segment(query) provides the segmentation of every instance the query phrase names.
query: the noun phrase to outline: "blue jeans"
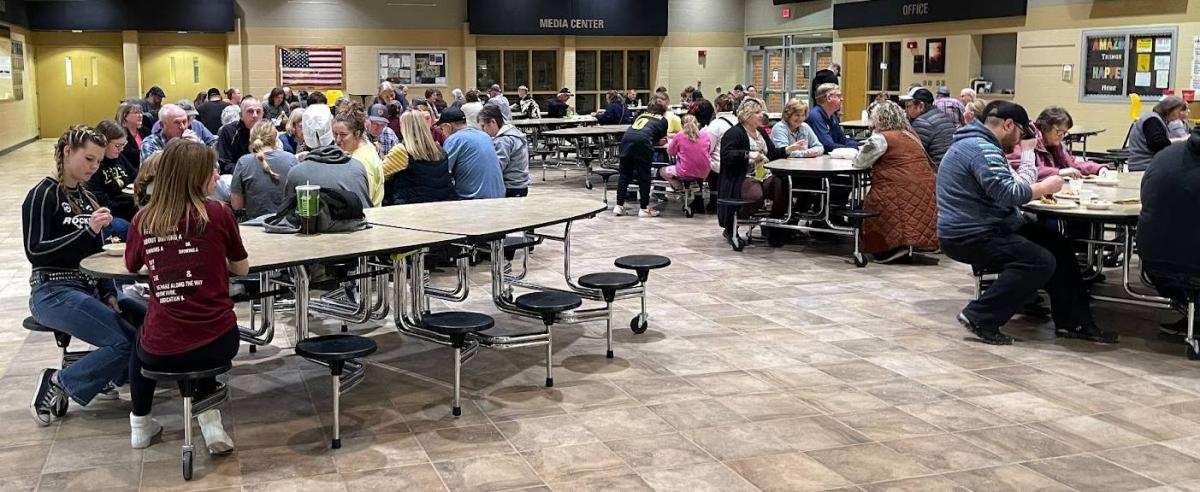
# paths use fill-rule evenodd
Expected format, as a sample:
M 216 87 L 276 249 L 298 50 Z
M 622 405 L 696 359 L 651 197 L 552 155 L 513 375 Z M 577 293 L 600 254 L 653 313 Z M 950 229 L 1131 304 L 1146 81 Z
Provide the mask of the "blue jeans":
M 145 307 L 138 302 L 127 298 L 119 298 L 119 304 L 126 317 L 116 312 L 100 299 L 99 291 L 94 287 L 76 282 L 50 282 L 36 286 L 31 293 L 30 310 L 35 320 L 46 326 L 65 333 L 96 347 L 94 351 L 59 373 L 60 382 L 70 397 L 79 404 L 86 405 L 110 382 L 119 386 L 127 382 L 129 360 L 136 340 L 136 329 L 133 323 L 140 323 L 145 314 Z

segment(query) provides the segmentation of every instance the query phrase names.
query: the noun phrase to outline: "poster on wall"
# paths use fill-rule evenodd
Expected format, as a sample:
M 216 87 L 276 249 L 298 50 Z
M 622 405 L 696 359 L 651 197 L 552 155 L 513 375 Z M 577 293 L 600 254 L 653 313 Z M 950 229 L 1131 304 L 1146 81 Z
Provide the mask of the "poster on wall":
M 1084 95 L 1121 96 L 1124 90 L 1124 81 L 1126 46 L 1126 36 L 1105 36 L 1086 37 L 1085 42 L 1087 56 L 1084 68 Z M 1139 55 L 1148 57 L 1150 55 Z
M 926 48 L 925 73 L 935 73 L 939 74 L 945 72 L 946 38 L 933 38 L 926 41 Z
M 1172 34 L 1146 34 L 1139 33 L 1129 35 L 1137 51 L 1133 76 L 1124 89 L 1126 93 L 1137 93 L 1143 96 L 1161 96 L 1164 90 L 1169 89 L 1172 79 Z
M 1095 31 L 1083 32 L 1082 57 L 1083 65 L 1081 91 L 1081 98 L 1120 101 L 1126 100 L 1130 93 L 1152 98 L 1162 96 L 1165 91 L 1170 89 L 1175 79 L 1173 54 L 1175 29 L 1139 29 L 1137 30 Z
M 1193 42 L 1193 56 L 1191 74 L 1191 89 L 1200 91 L 1200 35 L 1194 37 Z
M 345 88 L 344 47 L 317 47 L 295 46 L 293 47 L 277 47 L 279 85 L 295 88 L 316 89 L 320 90 Z
M 24 52 L 24 43 L 21 41 L 13 40 L 11 43 L 11 49 L 12 81 L 13 87 L 12 92 L 14 100 L 23 100 L 23 72 L 25 67 Z
M 405 51 L 388 50 L 379 52 L 379 72 L 381 81 L 385 80 L 395 84 L 422 86 L 444 86 L 448 77 L 445 52 Z

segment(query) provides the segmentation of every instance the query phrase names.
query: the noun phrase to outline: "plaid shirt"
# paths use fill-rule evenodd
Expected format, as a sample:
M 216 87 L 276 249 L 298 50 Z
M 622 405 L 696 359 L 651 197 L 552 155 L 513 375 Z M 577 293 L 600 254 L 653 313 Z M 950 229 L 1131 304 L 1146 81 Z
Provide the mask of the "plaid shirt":
M 961 127 L 965 124 L 964 115 L 966 111 L 964 106 L 961 101 L 956 98 L 950 97 L 941 97 L 934 100 L 934 105 L 949 117 L 951 121 L 955 124 L 956 128 Z
M 385 158 L 392 148 L 398 144 L 399 140 L 395 133 L 391 128 L 385 127 L 378 137 L 373 136 L 368 132 L 368 138 L 376 147 L 377 152 L 381 159 Z

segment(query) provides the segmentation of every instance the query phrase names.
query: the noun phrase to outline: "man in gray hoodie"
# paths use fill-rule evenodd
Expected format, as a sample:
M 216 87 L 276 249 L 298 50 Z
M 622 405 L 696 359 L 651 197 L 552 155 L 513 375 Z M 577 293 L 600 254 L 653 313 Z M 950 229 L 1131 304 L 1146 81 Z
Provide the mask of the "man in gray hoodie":
M 478 121 L 481 129 L 493 138 L 493 143 L 501 165 L 506 189 L 506 197 L 527 197 L 529 181 L 528 171 L 529 161 L 528 145 L 524 133 L 518 128 L 510 124 L 506 124 L 501 109 L 494 105 L 487 105 L 479 112 Z
M 1013 339 L 999 330 L 1038 290 L 1044 288 L 1049 295 L 1056 335 L 1114 344 L 1118 336 L 1098 328 L 1090 312 L 1090 298 L 1082 280 L 1072 244 L 1059 233 L 1042 225 L 1026 221 L 1019 207 L 1063 188 L 1061 178 L 1054 176 L 1038 182 L 1033 161 L 1036 142 L 1025 108 L 1007 101 L 993 101 L 984 110 L 984 117 L 959 129 L 937 172 L 938 235 L 941 247 L 948 257 L 979 269 L 998 273 L 997 280 L 957 316 L 958 322 L 986 343 L 998 345 L 1012 344 Z M 1015 172 L 1004 157 L 1020 144 L 1022 151 L 1022 165 Z
M 319 186 L 324 189 L 331 189 L 348 192 L 358 198 L 362 207 L 367 208 L 371 206 L 368 177 L 364 164 L 333 144 L 332 123 L 332 116 L 326 105 L 315 105 L 306 110 L 303 125 L 305 143 L 315 148 L 298 156 L 302 161 L 290 169 L 285 182 L 285 204 L 295 199 L 295 186 L 310 184 Z

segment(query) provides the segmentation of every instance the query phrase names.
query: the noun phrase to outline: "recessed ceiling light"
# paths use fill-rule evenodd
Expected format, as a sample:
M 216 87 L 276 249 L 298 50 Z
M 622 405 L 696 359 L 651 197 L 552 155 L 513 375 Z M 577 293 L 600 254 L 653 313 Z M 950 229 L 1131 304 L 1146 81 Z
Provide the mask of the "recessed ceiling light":
M 72 33 L 81 33 L 84 31 L 80 30 L 71 30 Z
M 177 31 L 177 34 L 188 34 L 188 31 Z

